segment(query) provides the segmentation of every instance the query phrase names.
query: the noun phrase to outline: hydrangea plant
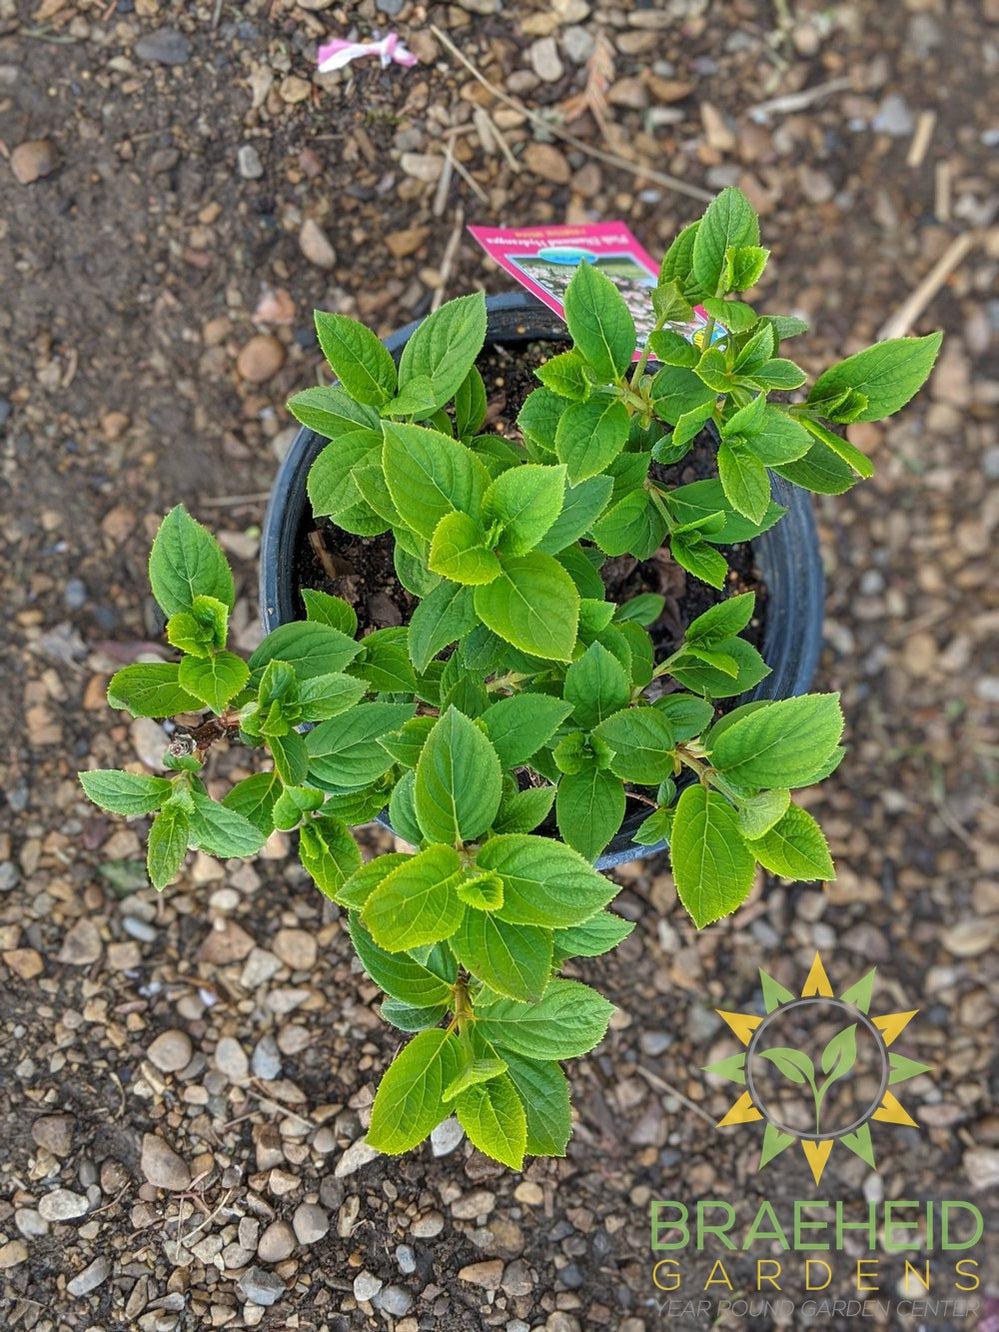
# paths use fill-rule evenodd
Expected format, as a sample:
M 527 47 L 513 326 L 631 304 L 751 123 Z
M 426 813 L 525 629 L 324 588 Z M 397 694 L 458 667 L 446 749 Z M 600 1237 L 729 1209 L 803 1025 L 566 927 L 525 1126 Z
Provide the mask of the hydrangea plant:
M 616 948 L 633 926 L 608 909 L 618 887 L 593 865 L 633 807 L 647 811 L 635 840 L 667 845 L 679 896 L 697 927 L 731 913 L 749 894 L 759 867 L 795 881 L 831 880 L 835 871 L 819 824 L 791 795 L 831 774 L 841 759 L 842 713 L 835 693 L 744 703 L 721 715 L 717 704 L 754 688 L 769 669 L 742 633 L 754 613 L 753 593 L 729 597 L 691 621 L 677 650 L 658 662 L 649 630 L 665 604 L 651 593 L 617 604 L 607 598 L 600 570 L 608 554 L 646 556 L 664 542 L 688 571 L 720 587 L 727 571 L 717 545 L 752 539 L 782 515 L 771 499 L 768 469 L 815 490 L 843 490 L 870 466 L 830 425 L 877 418 L 903 405 L 930 371 L 939 337 L 883 343 L 831 367 L 798 404 L 771 403 L 770 390 L 798 388 L 805 376 L 776 350 L 800 324 L 726 298 L 757 282 L 767 256 L 745 197 L 728 189 L 669 247 L 655 292 L 656 330 L 637 359 L 633 318 L 611 282 L 583 264 L 566 292 L 571 349 L 546 361 L 519 417 L 522 441 L 483 431 L 487 396 L 475 363 L 486 337 L 486 308 L 480 293 L 451 301 L 419 325 L 396 364 L 374 333 L 343 315 L 316 313 L 319 341 L 339 384 L 300 392 L 289 404 L 298 420 L 330 439 L 308 476 L 314 514 L 361 538 L 391 533 L 398 579 L 417 601 L 408 625 L 359 634 L 354 607 L 324 590 L 303 590 L 304 619 L 275 628 L 247 659 L 227 646 L 234 578 L 218 542 L 180 506 L 166 516 L 152 546 L 148 576 L 178 660 L 127 666 L 111 678 L 108 701 L 138 717 L 181 718 L 164 757 L 167 777 L 114 769 L 79 774 L 89 799 L 114 814 L 149 817 L 148 876 L 158 890 L 177 878 L 190 847 L 224 858 L 254 856 L 274 829 L 297 832 L 297 856 L 319 890 L 341 909 L 361 965 L 383 992 L 382 1016 L 410 1038 L 380 1080 L 367 1139 L 380 1152 L 406 1152 L 453 1112 L 476 1147 L 515 1169 L 527 1154 L 564 1155 L 572 1124 L 563 1062 L 588 1053 L 606 1034 L 612 1004 L 562 967 Z M 202 780 L 208 751 L 222 739 L 258 748 L 270 762 L 215 801 Z M 719 477 L 671 489 L 651 463 L 675 463 L 713 422 Z M 408 847 L 364 862 L 352 831 L 384 811 Z M 712 321 L 699 348 L 676 333 L 698 300 Z

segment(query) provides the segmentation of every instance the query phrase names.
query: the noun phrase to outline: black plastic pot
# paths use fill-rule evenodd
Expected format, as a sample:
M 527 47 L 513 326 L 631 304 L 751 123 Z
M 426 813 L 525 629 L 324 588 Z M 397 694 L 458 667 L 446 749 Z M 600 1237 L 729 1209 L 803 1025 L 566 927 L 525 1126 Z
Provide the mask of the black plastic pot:
M 812 505 L 807 493 L 774 476 L 773 497 L 789 509 L 782 521 L 752 544 L 768 594 L 766 631 L 761 651 L 772 673 L 739 703 L 755 698 L 778 699 L 804 694 L 811 683 L 821 648 L 824 582 Z M 297 434 L 278 470 L 264 522 L 260 555 L 260 611 L 266 632 L 297 617 L 293 576 L 295 551 L 312 521 L 306 493 L 306 480 L 311 464 L 328 441 L 304 427 Z M 487 344 L 512 345 L 567 337 L 563 322 L 536 299 L 523 292 L 487 297 Z M 644 816 L 640 813 L 628 818 L 596 865 L 601 871 L 664 851 L 665 843 L 650 847 L 637 846 L 631 838 Z M 396 358 L 420 321 L 414 321 L 386 339 L 386 345 Z

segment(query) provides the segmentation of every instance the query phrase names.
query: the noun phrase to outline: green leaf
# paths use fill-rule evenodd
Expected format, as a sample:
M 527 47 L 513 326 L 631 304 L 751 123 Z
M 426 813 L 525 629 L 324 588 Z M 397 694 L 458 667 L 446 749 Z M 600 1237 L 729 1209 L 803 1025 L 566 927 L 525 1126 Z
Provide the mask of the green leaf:
M 555 961 L 575 957 L 593 957 L 605 954 L 618 946 L 634 929 L 634 924 L 606 911 L 601 911 L 583 924 L 555 931 L 553 937 Z
M 467 635 L 477 624 L 472 589 L 444 581 L 429 592 L 417 606 L 410 620 L 408 639 L 408 649 L 411 661 L 419 674 L 425 672 L 431 661 L 443 648 Z
M 770 250 L 756 245 L 737 246 L 731 251 L 728 257 L 731 264 L 731 289 L 740 292 L 745 291 L 756 285 L 763 273 L 770 255 Z
M 316 310 L 315 325 L 320 347 L 333 372 L 355 401 L 379 407 L 395 393 L 396 371 L 392 357 L 376 335 L 360 323 L 341 314 L 331 314 Z
M 758 1051 L 759 1057 L 771 1061 L 782 1075 L 796 1085 L 803 1085 L 807 1083 L 814 1083 L 814 1066 L 810 1057 L 806 1054 L 792 1047 L 774 1047 Z
M 582 923 L 608 904 L 618 892 L 618 886 L 598 873 L 578 852 L 554 840 L 526 834 L 502 834 L 487 841 L 476 857 L 477 869 L 497 873 L 504 883 L 504 901 L 497 916 L 512 923 L 538 925 L 544 928 L 561 928 Z
M 547 785 L 538 787 L 530 787 L 505 794 L 492 827 L 496 833 L 526 833 L 532 831 L 544 822 L 550 812 L 556 796 L 556 787 Z
M 321 623 L 338 630 L 350 638 L 355 636 L 357 629 L 357 616 L 352 606 L 342 598 L 314 589 L 303 589 L 301 593 L 306 610 L 307 620 Z
M 708 313 L 728 331 L 737 334 L 747 330 L 757 323 L 759 317 L 754 309 L 744 302 L 717 298 L 709 296 L 703 299 L 701 303 Z
M 481 716 L 503 769 L 515 767 L 527 762 L 536 751 L 548 742 L 572 710 L 570 704 L 549 695 L 521 693 L 497 700 Z
M 193 806 L 189 812 L 189 842 L 202 850 L 224 859 L 253 856 L 262 846 L 266 837 L 253 822 L 235 809 L 212 800 L 207 796 L 195 791 L 191 797 Z
M 702 381 L 694 371 L 686 367 L 666 366 L 655 374 L 651 387 L 653 406 L 656 416 L 672 425 L 677 425 L 683 416 L 706 407 L 713 407 L 717 396 L 715 390 Z
M 470 1039 L 459 1037 L 460 1058 L 464 1061 L 456 1078 L 444 1088 L 443 1099 L 447 1102 L 452 1102 L 468 1089 L 493 1080 L 506 1072 L 506 1062 L 498 1057 L 490 1045 L 475 1034 L 474 1028 Z
M 165 805 L 154 818 L 149 830 L 147 849 L 147 869 L 151 883 L 158 890 L 162 890 L 176 878 L 184 861 L 188 847 L 189 821 L 187 812 L 178 805 Z
M 787 810 L 790 800 L 790 791 L 780 788 L 761 792 L 743 802 L 738 809 L 738 821 L 740 832 L 749 841 L 763 837 L 782 817 Z
M 470 586 L 484 585 L 494 580 L 501 572 L 500 562 L 486 543 L 486 533 L 478 520 L 462 512 L 454 511 L 443 516 L 435 528 L 430 548 L 429 567 L 436 573 L 454 582 Z
M 614 751 L 610 769 L 619 778 L 645 785 L 656 784 L 673 771 L 672 751 L 676 742 L 667 716 L 659 708 L 640 706 L 625 708 L 603 721 L 594 731 L 594 736 Z
M 675 814 L 675 810 L 671 808 L 660 808 L 653 811 L 641 824 L 634 834 L 634 841 L 638 844 L 644 846 L 656 846 L 660 843 L 668 844 L 672 831 Z
M 613 479 L 608 476 L 595 476 L 574 486 L 566 487 L 562 511 L 538 544 L 538 550 L 551 554 L 557 554 L 588 533 L 594 522 L 606 506 L 613 488 Z
M 178 612 L 168 618 L 166 629 L 167 640 L 173 647 L 197 657 L 208 657 L 212 652 L 225 646 L 227 639 L 229 609 L 214 597 L 199 595 L 193 599 L 191 610 Z
M 338 904 L 346 907 L 351 911 L 356 911 L 363 907 L 373 891 L 387 876 L 389 872 L 410 859 L 409 853 L 393 852 L 377 856 L 359 866 L 336 891 L 335 899 Z
M 180 663 L 178 680 L 182 689 L 196 697 L 215 712 L 220 714 L 245 685 L 250 673 L 248 665 L 242 658 L 228 651 L 220 651 L 209 657 L 203 658 L 185 656 Z
M 433 417 L 437 407 L 434 385 L 427 375 L 413 376 L 394 398 L 381 409 L 382 417 L 411 416 L 421 419 Z M 442 428 L 444 423 L 437 423 L 438 428 Z M 446 433 L 450 433 L 450 422 Z
M 724 586 L 728 571 L 728 566 L 725 558 L 704 541 L 693 534 L 684 534 L 674 533 L 670 539 L 670 551 L 677 563 L 700 580 L 717 589 L 721 590 Z
M 398 731 L 379 737 L 379 742 L 392 756 L 395 760 L 408 767 L 415 768 L 426 739 L 436 724 L 436 717 L 422 715 L 408 719 Z
M 493 582 L 475 590 L 474 605 L 477 613 L 486 626 L 515 647 L 539 657 L 565 662 L 570 661 L 577 634 L 580 597 L 572 578 L 552 556 L 536 551 L 529 554 L 503 560 L 503 573 Z
M 418 820 L 428 840 L 452 844 L 474 841 L 489 827 L 499 807 L 502 789 L 500 762 L 495 749 L 479 727 L 451 706 L 439 719 L 423 747 L 416 770 L 415 805 Z
M 567 466 L 569 483 L 576 484 L 603 472 L 609 463 L 622 451 L 628 440 L 630 422 L 624 403 L 618 398 L 600 392 L 586 401 L 571 404 L 561 416 L 556 433 L 556 451 L 559 458 Z
M 627 494 L 603 514 L 593 526 L 592 533 L 595 541 L 607 555 L 633 554 L 639 560 L 649 558 L 662 543 L 667 530 L 667 523 L 647 491 L 640 488 Z
M 374 982 L 392 998 L 416 1008 L 424 1008 L 447 1003 L 451 997 L 451 987 L 446 981 L 405 953 L 390 953 L 378 947 L 355 914 L 351 913 L 348 919 L 348 928 L 351 940 L 365 971 Z
M 755 386 L 773 389 L 791 390 L 800 387 L 805 381 L 807 377 L 804 371 L 794 362 L 785 358 L 775 358 L 766 361 L 761 367 L 744 374 Z
M 404 774 L 396 783 L 393 789 L 389 803 L 389 820 L 396 835 L 417 849 L 426 841 L 416 813 L 415 794 L 415 772 L 410 771 Z
M 375 431 L 365 428 L 338 437 L 324 448 L 313 462 L 307 477 L 307 493 L 315 517 L 342 515 L 363 499 L 353 478 L 353 469 L 377 459 L 381 441 L 380 435 Z
M 574 349 L 567 352 L 557 354 L 536 369 L 535 374 L 542 384 L 562 397 L 575 401 L 581 401 L 590 395 L 590 382 L 585 372 L 585 361 L 579 352 Z
M 724 640 L 741 632 L 750 622 L 755 606 L 755 593 L 749 592 L 730 597 L 711 607 L 693 620 L 686 629 L 684 637 L 687 643 L 697 643 L 703 646 L 716 646 Z
M 560 834 L 567 843 L 591 861 L 596 859 L 620 828 L 624 816 L 626 801 L 622 779 L 592 763 L 577 773 L 564 775 L 558 786 L 556 814 Z
M 529 393 L 517 417 L 517 422 L 527 441 L 535 445 L 545 453 L 554 453 L 558 422 L 568 405 L 566 400 L 546 388 L 539 388 Z
M 815 694 L 773 702 L 744 716 L 717 736 L 708 736 L 707 746 L 713 765 L 743 786 L 794 788 L 810 780 L 815 770 L 838 744 L 844 725 L 838 694 Z
M 854 472 L 863 477 L 868 478 L 874 474 L 874 466 L 868 457 L 847 440 L 813 420 L 803 416 L 801 423 L 806 440 L 810 446 L 812 436 L 838 455 Z M 801 452 L 807 452 L 807 448 Z
M 362 427 L 377 429 L 379 424 L 377 414 L 369 407 L 355 401 L 341 387 L 324 386 L 307 389 L 293 396 L 287 403 L 288 410 L 300 423 L 324 437 L 333 439 Z
M 677 523 L 682 525 L 712 519 L 708 527 L 700 527 L 701 535 L 714 544 L 735 544 L 751 540 L 770 528 L 788 511 L 781 506 L 773 502 L 761 524 L 756 524 L 731 510 L 718 479 L 712 478 L 675 488 L 668 496 L 669 507 Z
M 364 696 L 366 680 L 371 678 L 370 663 L 365 659 L 365 679 L 356 679 L 351 675 L 335 672 L 325 675 L 312 677 L 302 682 L 299 689 L 299 704 L 303 721 L 324 721 L 348 710 Z M 365 642 L 365 652 L 369 652 L 372 635 Z
M 135 716 L 152 717 L 170 717 L 180 713 L 201 711 L 203 706 L 200 700 L 179 686 L 179 664 L 154 662 L 129 665 L 116 672 L 110 680 L 107 693 L 109 705 L 114 708 L 127 710 Z
M 493 1159 L 515 1170 L 522 1169 L 527 1142 L 527 1124 L 525 1111 L 514 1084 L 506 1074 L 502 1074 L 469 1087 L 457 1098 L 455 1107 L 457 1117 L 472 1144 Z
M 454 1036 L 443 1030 L 435 1028 L 417 1034 L 395 1058 L 381 1080 L 372 1109 L 371 1121 L 366 1138 L 368 1145 L 383 1153 L 398 1154 L 417 1146 L 449 1112 L 442 1098 L 443 1089 L 453 1080 L 458 1070 L 458 1048 Z
M 698 784 L 687 788 L 680 795 L 673 824 L 670 851 L 671 865 L 679 897 L 696 925 L 700 928 L 730 913 L 746 898 L 754 882 L 755 861 L 739 830 L 735 811 L 721 795 Z
M 360 645 L 340 631 L 325 624 L 311 621 L 283 624 L 267 635 L 249 658 L 250 672 L 258 672 L 273 660 L 280 660 L 291 666 L 299 681 L 340 671 L 360 652 Z
M 222 802 L 226 807 L 240 814 L 254 825 L 266 839 L 274 829 L 272 813 L 274 805 L 283 785 L 275 772 L 263 772 L 254 774 L 238 783 L 227 793 Z
M 481 463 L 466 446 L 437 431 L 414 425 L 385 422 L 384 427 L 383 463 L 386 482 L 393 501 L 406 524 L 422 537 L 429 540 L 441 518 L 456 509 L 469 513 L 477 513 L 490 476 Z
M 473 365 L 457 390 L 454 401 L 456 426 L 459 435 L 463 437 L 474 434 L 482 425 L 486 417 L 487 407 L 486 393 L 482 377 L 477 368 Z
M 570 1094 L 567 1080 L 558 1063 L 537 1061 L 506 1051 L 504 1055 L 508 1075 L 514 1083 L 526 1113 L 527 1123 L 526 1151 L 534 1155 L 563 1157 L 572 1130 Z
M 91 770 L 78 773 L 79 780 L 87 797 L 100 808 L 112 813 L 122 815 L 137 815 L 149 813 L 159 808 L 172 792 L 172 784 L 168 779 L 118 770 Z
M 339 890 L 361 866 L 361 853 L 347 826 L 340 819 L 321 817 L 305 823 L 299 831 L 299 859 L 325 897 L 335 900 Z
M 821 440 L 816 439 L 805 454 L 792 462 L 773 466 L 773 471 L 790 482 L 815 493 L 835 495 L 845 493 L 856 483 L 857 474 L 853 467 L 839 456 L 839 450 L 835 451 Z
M 591 1051 L 604 1037 L 615 1007 L 594 990 L 578 981 L 558 978 L 551 982 L 540 1001 L 533 1004 L 503 997 L 477 1012 L 477 1032 L 502 1052 L 510 1051 L 532 1059 L 555 1060 L 578 1057 Z
M 670 672 L 674 679 L 686 688 L 704 693 L 711 698 L 724 698 L 733 697 L 749 690 L 770 674 L 770 669 L 763 660 L 757 649 L 743 639 L 734 637 L 721 641 L 717 646 L 727 656 L 736 662 L 737 674 L 733 677 L 714 667 L 690 657 L 679 658 L 672 666 Z
M 700 735 L 712 721 L 714 714 L 714 707 L 706 700 L 682 693 L 674 693 L 656 700 L 653 706 L 667 718 L 675 742 L 679 743 Z
M 757 423 L 743 435 L 743 446 L 768 466 L 784 464 L 802 458 L 812 444 L 803 419 L 800 423 L 775 405 L 767 404 L 763 409 Z
M 446 939 L 456 930 L 466 909 L 456 893 L 460 867 L 458 856 L 450 847 L 435 845 L 417 854 L 391 871 L 369 896 L 362 913 L 363 923 L 379 946 L 393 953 Z
M 664 365 L 685 366 L 691 368 L 697 364 L 700 358 L 700 351 L 681 334 L 669 328 L 655 331 L 649 336 L 649 345 L 654 359 Z
M 935 332 L 923 337 L 894 339 L 876 344 L 837 363 L 825 371 L 814 384 L 808 396 L 808 402 L 818 406 L 827 398 L 846 389 L 857 390 L 867 396 L 867 405 L 857 419 L 861 421 L 876 421 L 897 412 L 916 394 L 930 374 L 941 345 L 943 333 Z
M 356 789 L 367 785 L 385 772 L 392 764 L 391 756 L 377 742 L 379 737 L 397 729 L 414 714 L 413 704 L 371 702 L 358 704 L 350 711 L 318 725 L 305 738 L 305 745 L 309 758 L 309 770 L 312 775 L 335 790 Z
M 482 507 L 483 521 L 487 523 L 498 521 L 503 525 L 498 545 L 500 550 L 514 556 L 524 554 L 534 548 L 550 529 L 561 511 L 565 492 L 566 469 L 562 466 L 546 466 L 535 464 L 523 464 L 509 469 L 492 482 L 484 495 Z
M 149 580 L 154 597 L 167 617 L 181 611 L 190 611 L 195 597 L 201 595 L 213 597 L 231 609 L 235 600 L 233 576 L 225 556 L 215 538 L 191 516 L 183 505 L 178 505 L 167 514 L 160 525 L 152 546 L 149 559 Z
M 611 279 L 588 263 L 584 262 L 579 265 L 565 292 L 564 313 L 572 340 L 602 382 L 612 382 L 624 375 L 630 364 L 637 342 L 634 321 L 624 299 Z
M 770 480 L 765 466 L 752 453 L 728 441 L 723 441 L 717 452 L 719 476 L 726 496 L 733 508 L 754 522 L 759 523 L 766 514 L 771 501 Z
M 643 626 L 650 626 L 656 622 L 662 614 L 665 606 L 665 597 L 659 594 L 643 593 L 626 601 L 619 606 L 615 615 L 616 620 L 620 622 L 633 621 Z
M 764 868 L 782 878 L 803 882 L 816 881 L 828 882 L 835 879 L 835 869 L 824 834 L 814 817 L 807 811 L 795 805 L 790 805 L 782 816 L 761 836 L 750 841 L 749 848 Z
M 457 891 L 461 901 L 480 912 L 490 912 L 499 908 L 503 901 L 503 883 L 495 874 L 476 874 L 472 877 L 464 879 L 459 885 Z
M 485 298 L 480 291 L 447 302 L 423 321 L 409 339 L 403 349 L 399 366 L 399 386 L 401 391 L 414 378 L 425 376 L 433 386 L 433 406 L 440 407 L 455 397 L 472 368 L 485 340 L 486 328 Z
M 712 296 L 721 294 L 719 289 L 726 266 L 726 251 L 731 248 L 757 245 L 759 240 L 759 225 L 757 216 L 745 195 L 733 186 L 723 190 L 709 205 L 699 222 L 691 253 L 693 274 L 706 294 Z
M 448 943 L 459 963 L 498 994 L 527 1001 L 537 1001 L 542 997 L 549 980 L 552 963 L 552 937 L 550 932 L 535 926 L 517 924 L 498 919 L 493 912 L 470 909 Z
M 309 764 L 309 758 L 304 739 L 297 731 L 293 730 L 284 735 L 270 735 L 267 740 L 278 775 L 283 783 L 294 786 L 302 784 L 306 777 Z
M 663 287 L 675 283 L 680 291 L 686 291 L 688 280 L 692 274 L 693 250 L 700 223 L 695 221 L 686 225 L 678 234 L 668 248 L 661 263 L 659 275 L 659 286 Z
M 437 1026 L 447 1012 L 447 1005 L 441 1004 L 425 1008 L 417 1008 L 387 997 L 382 1002 L 379 1010 L 383 1018 L 397 1029 L 412 1033 L 423 1031 Z
M 630 696 L 629 680 L 619 661 L 600 642 L 593 642 L 578 660 L 571 664 L 566 673 L 564 690 L 565 700 L 573 705 L 573 722 L 581 727 L 590 729 L 626 705 Z

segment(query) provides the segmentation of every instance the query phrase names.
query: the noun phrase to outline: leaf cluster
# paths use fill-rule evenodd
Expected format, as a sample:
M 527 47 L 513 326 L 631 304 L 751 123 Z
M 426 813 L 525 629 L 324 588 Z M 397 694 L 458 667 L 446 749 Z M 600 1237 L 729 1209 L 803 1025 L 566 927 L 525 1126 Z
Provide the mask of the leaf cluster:
M 753 538 L 782 515 L 770 498 L 768 472 L 818 467 L 816 447 L 854 469 L 847 444 L 819 438 L 829 423 L 872 418 L 903 403 L 933 362 L 923 339 L 910 343 L 906 360 L 887 343 L 827 370 L 798 408 L 769 403 L 769 391 L 803 382 L 777 345 L 798 327 L 727 297 L 757 282 L 766 258 L 752 211 L 738 191 L 726 191 L 668 250 L 654 298 L 658 327 L 637 362 L 634 322 L 614 286 L 583 264 L 565 296 L 572 349 L 547 361 L 519 416 L 520 440 L 486 431 L 486 391 L 475 363 L 486 336 L 485 304 L 479 293 L 445 304 L 419 326 L 396 363 L 372 332 L 344 315 L 317 313 L 317 336 L 338 383 L 301 392 L 289 404 L 297 419 L 329 440 L 307 479 L 314 514 L 361 538 L 391 532 L 397 576 L 418 601 L 409 623 L 358 636 L 357 614 L 342 598 L 305 589 L 306 618 L 274 629 L 246 659 L 227 645 L 234 579 L 218 542 L 179 505 L 164 519 L 150 552 L 149 579 L 178 660 L 128 665 L 110 680 L 109 702 L 135 715 L 186 719 L 164 757 L 165 776 L 113 770 L 81 773 L 85 793 L 106 811 L 151 818 L 147 870 L 157 889 L 175 880 L 191 847 L 225 858 L 254 855 L 274 830 L 297 831 L 298 857 L 319 890 L 342 910 L 361 964 L 384 993 L 383 1017 L 412 1037 L 385 1073 L 374 1103 L 368 1141 L 386 1153 L 410 1149 L 453 1112 L 477 1147 L 516 1168 L 527 1154 L 563 1154 L 572 1126 L 563 1061 L 585 1054 L 604 1037 L 613 1008 L 589 986 L 560 975 L 566 959 L 603 954 L 626 938 L 631 926 L 608 910 L 617 887 L 593 866 L 629 814 L 644 813 L 637 841 L 668 847 L 680 898 L 699 927 L 737 908 L 760 867 L 787 878 L 822 881 L 834 873 L 822 830 L 790 794 L 833 772 L 841 757 L 842 717 L 835 694 L 743 705 L 721 717 L 716 702 L 752 691 L 769 669 L 743 634 L 754 613 L 753 594 L 728 598 L 692 622 L 676 652 L 658 662 L 649 629 L 664 611 L 663 597 L 647 594 L 618 605 L 607 598 L 601 571 L 608 554 L 648 555 L 666 540 L 682 565 L 720 587 L 726 568 L 716 546 Z M 202 776 L 207 747 L 220 734 L 266 753 L 271 765 L 235 784 L 220 802 L 209 795 Z M 670 490 L 650 473 L 651 463 L 679 460 L 708 421 L 717 428 L 718 477 Z M 352 831 L 386 809 L 395 832 L 412 847 L 364 862 Z M 701 346 L 678 335 L 697 300 L 714 321 Z

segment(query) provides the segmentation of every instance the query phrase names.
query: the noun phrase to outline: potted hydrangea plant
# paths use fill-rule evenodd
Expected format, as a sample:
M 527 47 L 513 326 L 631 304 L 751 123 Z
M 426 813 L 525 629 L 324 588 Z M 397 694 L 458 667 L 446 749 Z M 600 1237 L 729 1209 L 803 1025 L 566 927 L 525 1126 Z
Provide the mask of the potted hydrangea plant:
M 398 360 L 367 328 L 341 315 L 317 313 L 318 340 L 339 383 L 305 390 L 288 404 L 304 428 L 272 507 L 263 553 L 266 636 L 247 660 L 226 645 L 234 579 L 217 541 L 180 506 L 166 516 L 153 544 L 148 573 L 178 660 L 127 666 L 110 680 L 109 701 L 139 717 L 199 716 L 173 733 L 162 776 L 113 770 L 80 773 L 86 795 L 112 813 L 149 816 L 149 878 L 160 889 L 176 878 L 191 847 L 225 858 L 253 856 L 273 829 L 298 830 L 298 856 L 320 891 L 340 907 L 362 966 L 385 993 L 381 1014 L 409 1038 L 384 1075 L 373 1104 L 368 1142 L 385 1153 L 412 1149 L 453 1112 L 477 1147 L 516 1169 L 527 1154 L 564 1154 L 572 1123 L 563 1061 L 586 1054 L 604 1037 L 613 1006 L 587 984 L 561 975 L 564 962 L 612 950 L 632 927 L 608 909 L 618 888 L 597 865 L 624 826 L 637 847 L 667 847 L 680 899 L 699 927 L 735 910 L 750 891 L 759 867 L 792 880 L 825 881 L 835 874 L 823 832 L 792 793 L 831 774 L 843 755 L 839 697 L 782 686 L 777 697 L 746 697 L 768 678 L 768 665 L 744 632 L 754 621 L 755 591 L 731 589 L 725 552 L 765 537 L 785 516 L 773 485 L 837 492 L 871 471 L 868 460 L 833 428 L 850 421 L 880 419 L 908 402 L 931 370 L 940 335 L 882 343 L 832 366 L 796 401 L 772 396 L 802 389 L 806 376 L 779 348 L 803 326 L 731 298 L 757 283 L 766 261 L 755 216 L 740 192 L 728 189 L 669 247 L 653 297 L 656 328 L 639 354 L 632 315 L 609 279 L 583 264 L 565 294 L 570 345 L 545 360 L 518 412 L 519 439 L 486 429 L 487 395 L 478 364 L 487 335 L 487 304 L 478 293 L 445 304 L 397 344 Z M 655 632 L 667 599 L 654 591 L 608 596 L 609 566 L 621 586 L 655 556 L 716 590 L 664 653 Z M 202 779 L 211 746 L 222 740 L 256 746 L 270 762 L 215 801 Z M 363 861 L 351 829 L 383 816 L 408 848 Z M 401 622 L 374 626 L 365 585 L 391 588 Z M 716 325 L 697 346 L 678 333 L 695 301 Z M 676 485 L 674 476 L 696 449 L 709 458 L 713 474 Z M 309 535 L 327 587 L 309 586 Z M 302 521 L 303 486 L 318 528 Z

